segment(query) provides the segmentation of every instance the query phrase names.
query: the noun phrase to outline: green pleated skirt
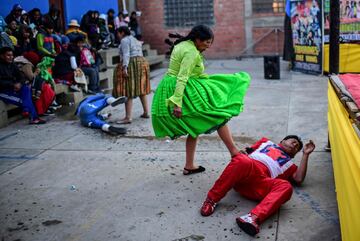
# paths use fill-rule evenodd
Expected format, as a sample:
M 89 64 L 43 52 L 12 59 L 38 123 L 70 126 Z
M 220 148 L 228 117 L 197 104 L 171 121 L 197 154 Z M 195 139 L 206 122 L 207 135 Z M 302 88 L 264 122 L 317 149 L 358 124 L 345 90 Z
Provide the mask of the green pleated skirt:
M 232 74 L 220 74 L 210 75 L 206 78 L 189 78 L 183 95 L 182 114 L 182 118 L 176 118 L 173 114 L 173 107 L 166 106 L 166 99 L 170 98 L 174 93 L 176 84 L 176 77 L 167 75 L 163 78 L 155 92 L 152 103 L 152 123 L 154 131 L 156 137 L 169 137 L 173 139 L 183 135 L 189 135 L 195 138 L 199 135 L 205 133 L 210 133 L 216 130 L 223 125 L 233 117 L 238 115 L 243 109 L 243 101 L 250 82 L 250 77 L 248 73 L 243 72 Z

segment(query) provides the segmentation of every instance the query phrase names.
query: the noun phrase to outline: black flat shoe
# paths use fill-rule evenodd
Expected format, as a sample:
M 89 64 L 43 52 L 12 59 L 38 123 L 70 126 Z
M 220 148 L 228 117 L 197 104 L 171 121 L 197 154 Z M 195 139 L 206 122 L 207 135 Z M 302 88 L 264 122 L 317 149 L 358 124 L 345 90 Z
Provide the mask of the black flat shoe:
M 206 169 L 204 167 L 200 166 L 196 169 L 190 169 L 184 168 L 183 173 L 183 175 L 188 175 L 204 172 Z

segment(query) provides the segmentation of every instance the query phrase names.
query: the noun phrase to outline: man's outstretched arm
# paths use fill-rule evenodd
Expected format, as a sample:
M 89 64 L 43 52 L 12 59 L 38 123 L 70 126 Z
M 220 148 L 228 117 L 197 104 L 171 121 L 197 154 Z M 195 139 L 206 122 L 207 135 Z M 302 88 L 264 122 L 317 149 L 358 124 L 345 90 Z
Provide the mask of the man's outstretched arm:
M 306 175 L 308 162 L 309 156 L 313 151 L 315 149 L 315 145 L 311 139 L 308 143 L 306 143 L 303 149 L 303 155 L 299 166 L 297 170 L 293 175 L 292 178 L 295 183 L 295 184 L 300 185 L 304 180 Z

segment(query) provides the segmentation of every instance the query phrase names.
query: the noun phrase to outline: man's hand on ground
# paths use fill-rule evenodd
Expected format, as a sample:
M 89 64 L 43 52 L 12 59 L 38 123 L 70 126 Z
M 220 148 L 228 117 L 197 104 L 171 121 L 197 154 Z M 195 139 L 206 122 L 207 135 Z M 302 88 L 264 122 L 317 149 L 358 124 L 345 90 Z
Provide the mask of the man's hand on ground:
M 315 150 L 315 145 L 311 139 L 308 143 L 306 143 L 303 149 L 303 153 L 307 155 L 308 155 L 313 152 L 314 148 Z

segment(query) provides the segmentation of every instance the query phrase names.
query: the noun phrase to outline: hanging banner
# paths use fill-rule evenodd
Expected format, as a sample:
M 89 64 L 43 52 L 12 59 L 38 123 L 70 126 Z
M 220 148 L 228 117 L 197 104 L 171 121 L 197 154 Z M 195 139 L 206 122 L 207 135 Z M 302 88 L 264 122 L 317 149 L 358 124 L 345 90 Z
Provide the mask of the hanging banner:
M 294 51 L 294 55 L 293 70 L 313 74 L 322 74 L 322 47 L 323 43 L 322 39 L 323 35 L 322 20 L 322 0 L 290 0 L 291 14 L 291 22 Z
M 354 1 L 347 1 L 343 0 L 339 2 L 340 4 L 340 34 L 341 42 L 360 42 L 360 3 L 358 0 Z M 324 29 L 325 33 L 324 38 L 325 43 L 329 43 L 329 32 L 330 10 L 330 0 L 324 0 L 324 20 L 325 18 Z

